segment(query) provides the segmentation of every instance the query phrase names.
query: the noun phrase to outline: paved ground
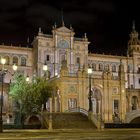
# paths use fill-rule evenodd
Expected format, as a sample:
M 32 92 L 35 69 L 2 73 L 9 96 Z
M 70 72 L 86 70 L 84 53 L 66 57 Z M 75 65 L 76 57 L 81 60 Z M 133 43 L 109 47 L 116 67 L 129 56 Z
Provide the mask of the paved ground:
M 55 130 L 51 131 L 47 130 L 4 130 L 3 133 L 0 133 L 0 140 L 37 140 L 140 140 L 140 129 L 113 129 L 95 130 L 81 130 L 83 129 L 77 130 L 79 129 L 71 130 L 62 129 L 60 130 Z

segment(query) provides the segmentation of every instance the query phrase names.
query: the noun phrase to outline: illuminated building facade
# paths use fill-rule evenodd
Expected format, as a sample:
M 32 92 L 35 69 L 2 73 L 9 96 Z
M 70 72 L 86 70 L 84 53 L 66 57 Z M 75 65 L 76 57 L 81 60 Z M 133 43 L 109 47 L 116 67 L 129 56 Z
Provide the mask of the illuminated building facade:
M 0 56 L 6 58 L 7 62 L 5 66 L 12 74 L 12 64 L 18 64 L 18 72 L 24 73 L 24 75 L 31 77 L 35 74 L 42 77 L 44 73 L 42 67 L 46 63 L 50 72 L 50 78 L 52 78 L 56 84 L 54 96 L 52 99 L 52 110 L 55 112 L 64 112 L 72 109 L 81 108 L 88 111 L 89 105 L 88 101 L 89 87 L 89 76 L 87 72 L 88 67 L 91 67 L 93 72 L 91 76 L 92 104 L 93 121 L 95 121 L 100 117 L 100 121 L 107 123 L 129 123 L 136 118 L 140 117 L 140 74 L 140 41 L 138 38 L 138 33 L 135 29 L 134 23 L 130 36 L 130 40 L 128 42 L 128 49 L 127 56 L 120 56 L 88 53 L 88 47 L 89 43 L 86 33 L 82 38 L 78 38 L 74 37 L 75 34 L 71 26 L 69 29 L 63 25 L 58 28 L 54 26 L 52 30 L 52 35 L 44 34 L 39 27 L 38 35 L 34 39 L 32 43 L 32 48 L 16 46 L 12 46 L 0 45 Z M 9 83 L 12 75 L 7 73 L 5 77 L 5 83 Z M 4 91 L 4 96 L 8 95 L 8 91 Z M 9 106 L 8 102 L 6 97 L 5 101 L 7 106 Z M 5 110 L 6 114 L 10 109 Z

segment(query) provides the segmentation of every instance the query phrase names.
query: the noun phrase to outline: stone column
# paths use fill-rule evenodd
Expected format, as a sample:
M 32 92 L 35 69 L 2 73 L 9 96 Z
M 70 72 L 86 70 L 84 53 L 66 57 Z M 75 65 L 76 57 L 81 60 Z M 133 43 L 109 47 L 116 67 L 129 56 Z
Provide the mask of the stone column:
M 52 114 L 50 114 L 49 117 L 49 128 L 48 128 L 50 132 L 53 128 L 52 127 Z
M 57 109 L 57 97 L 55 97 L 55 107 L 54 112 L 55 112 L 59 111 Z
M 48 128 L 50 132 L 53 128 L 52 127 L 52 98 L 50 98 L 50 109 L 49 120 L 48 124 L 49 122 L 48 126 L 49 124 L 49 128 Z
M 49 99 L 50 103 L 50 113 L 52 113 L 52 98 Z
M 58 111 L 62 112 L 62 107 L 61 98 L 59 102 L 60 110 Z

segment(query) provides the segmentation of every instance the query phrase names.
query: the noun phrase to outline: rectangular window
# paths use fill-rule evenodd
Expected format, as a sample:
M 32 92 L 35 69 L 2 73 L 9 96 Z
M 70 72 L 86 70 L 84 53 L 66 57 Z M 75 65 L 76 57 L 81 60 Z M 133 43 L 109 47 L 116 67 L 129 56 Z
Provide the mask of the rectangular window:
M 140 73 L 140 67 L 138 67 L 138 73 Z
M 50 61 L 50 55 L 46 55 L 46 61 Z
M 2 75 L 0 75 L 0 83 L 2 83 Z
M 119 100 L 115 99 L 114 102 L 114 106 L 113 111 L 114 109 L 114 115 L 117 115 L 119 112 Z
M 119 105 L 119 101 L 118 100 L 114 100 L 114 110 L 117 109 L 118 109 Z
M 65 59 L 65 55 L 63 53 L 61 56 L 61 64 Z
M 75 98 L 69 98 L 68 101 L 68 107 L 69 109 L 74 108 L 78 107 L 77 106 L 77 99 Z
M 138 82 L 140 85 L 140 79 L 139 77 Z
M 114 117 L 114 119 L 119 117 L 119 100 L 115 99 L 114 102 L 114 106 L 113 110 L 114 112 L 113 111 Z
M 80 58 L 78 56 L 76 62 L 78 64 L 80 64 Z
M 131 85 L 131 89 L 135 88 L 134 87 L 132 83 Z

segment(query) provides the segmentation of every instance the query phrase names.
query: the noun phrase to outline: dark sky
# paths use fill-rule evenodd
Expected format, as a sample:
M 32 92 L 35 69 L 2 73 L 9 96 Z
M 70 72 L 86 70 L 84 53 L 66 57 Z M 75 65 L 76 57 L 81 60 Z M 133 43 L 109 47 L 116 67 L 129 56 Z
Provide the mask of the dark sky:
M 16 45 L 21 44 L 26 44 L 27 37 L 29 36 L 31 42 L 37 33 L 40 26 L 44 33 L 51 33 L 52 27 L 56 21 L 58 28 L 61 24 L 61 10 L 63 7 L 63 13 L 65 25 L 69 28 L 71 24 L 74 29 L 76 37 L 83 37 L 84 33 L 86 32 L 89 39 L 91 43 L 89 48 L 92 52 L 112 54 L 116 54 L 120 55 L 125 54 L 127 47 L 127 43 L 132 26 L 132 21 L 135 20 L 136 26 L 136 30 L 140 32 L 140 20 L 139 16 L 140 10 L 138 3 L 134 0 L 131 2 L 122 2 L 118 0 L 87 0 L 82 2 L 81 0 L 58 0 L 56 3 L 52 0 L 0 0 L 0 43 L 10 44 L 11 43 Z

